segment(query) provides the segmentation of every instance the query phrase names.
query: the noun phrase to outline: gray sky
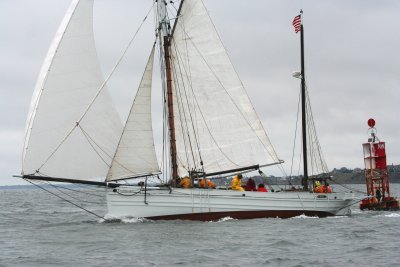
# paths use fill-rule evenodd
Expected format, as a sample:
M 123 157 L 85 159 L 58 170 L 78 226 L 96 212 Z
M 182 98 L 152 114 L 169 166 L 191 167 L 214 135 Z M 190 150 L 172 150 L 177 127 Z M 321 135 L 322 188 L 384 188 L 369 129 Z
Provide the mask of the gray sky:
M 374 117 L 377 122 L 378 136 L 387 143 L 388 163 L 400 164 L 400 56 L 398 52 L 400 41 L 398 16 L 400 12 L 400 1 L 394 0 L 374 1 L 370 0 L 336 1 L 255 0 L 251 1 L 234 0 L 205 1 L 222 39 L 279 156 L 286 161 L 285 168 L 289 170 L 292 151 L 298 99 L 299 81 L 291 77 L 292 72 L 299 69 L 299 34 L 295 34 L 291 22 L 300 9 L 304 10 L 306 58 L 306 72 L 315 121 L 321 145 L 329 167 L 364 167 L 361 144 L 367 140 L 367 118 Z M 10 176 L 21 172 L 21 155 L 26 117 L 37 76 L 53 37 L 71 1 L 67 0 L 1 0 L 0 5 L 0 123 L 0 185 L 22 183 L 17 179 Z M 151 0 L 100 0 L 95 3 L 95 29 L 98 51 L 104 74 L 108 74 L 151 5 Z M 154 35 L 154 24 L 152 15 L 147 21 L 124 62 L 110 82 L 109 86 L 122 117 L 125 117 L 134 93 L 140 79 Z M 157 116 L 161 111 L 156 98 L 153 106 L 155 111 L 154 124 L 155 131 L 160 129 Z

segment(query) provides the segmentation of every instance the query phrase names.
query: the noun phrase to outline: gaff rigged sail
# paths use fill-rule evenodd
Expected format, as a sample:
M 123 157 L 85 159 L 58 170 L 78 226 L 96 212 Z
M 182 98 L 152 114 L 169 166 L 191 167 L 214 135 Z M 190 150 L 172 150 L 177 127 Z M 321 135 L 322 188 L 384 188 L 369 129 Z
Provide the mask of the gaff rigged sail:
M 200 169 L 202 162 L 205 172 L 214 172 L 259 164 L 264 164 L 280 162 L 241 82 L 233 66 L 202 1 L 186 0 L 182 4 L 180 14 L 175 25 L 170 48 L 171 52 L 174 106 L 176 138 L 178 161 L 178 172 L 181 177 L 194 168 Z

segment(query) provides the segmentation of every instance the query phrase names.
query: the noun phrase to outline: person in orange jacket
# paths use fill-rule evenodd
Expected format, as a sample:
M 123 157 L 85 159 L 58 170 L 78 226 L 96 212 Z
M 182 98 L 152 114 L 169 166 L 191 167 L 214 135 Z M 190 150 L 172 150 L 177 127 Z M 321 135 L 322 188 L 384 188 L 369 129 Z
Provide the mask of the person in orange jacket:
M 180 181 L 179 185 L 184 188 L 187 189 L 189 189 L 191 186 L 191 181 L 189 177 L 187 176 L 185 177 Z
M 200 179 L 199 182 L 199 187 L 202 188 L 206 188 L 206 180 L 207 180 L 207 187 L 210 188 L 214 189 L 216 188 L 215 183 L 214 183 L 211 181 L 207 179 L 202 179 Z
M 244 191 L 244 188 L 242 186 L 242 175 L 240 174 L 235 176 L 231 183 L 232 190 L 243 191 Z
M 316 181 L 315 184 L 314 191 L 313 189 L 314 193 L 324 193 L 324 185 L 323 187 L 319 181 Z

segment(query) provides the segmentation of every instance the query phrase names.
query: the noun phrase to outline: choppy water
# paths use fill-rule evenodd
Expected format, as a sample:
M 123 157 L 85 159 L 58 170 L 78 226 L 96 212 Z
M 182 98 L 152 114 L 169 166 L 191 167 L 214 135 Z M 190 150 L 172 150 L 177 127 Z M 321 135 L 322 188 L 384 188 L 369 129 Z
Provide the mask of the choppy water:
M 356 204 L 351 217 L 312 218 L 303 216 L 290 219 L 276 219 L 234 220 L 227 218 L 218 222 L 164 221 L 125 220 L 121 222 L 105 222 L 41 190 L 28 189 L 24 190 L 0 190 L 0 266 L 171 266 L 175 265 L 186 266 L 399 266 L 400 226 L 400 212 L 360 212 Z M 80 195 L 76 192 L 65 191 L 72 196 L 82 198 L 87 201 L 84 206 L 101 215 L 106 213 L 104 195 L 101 191 L 86 191 L 96 195 Z M 394 184 L 390 190 L 400 196 L 400 185 Z

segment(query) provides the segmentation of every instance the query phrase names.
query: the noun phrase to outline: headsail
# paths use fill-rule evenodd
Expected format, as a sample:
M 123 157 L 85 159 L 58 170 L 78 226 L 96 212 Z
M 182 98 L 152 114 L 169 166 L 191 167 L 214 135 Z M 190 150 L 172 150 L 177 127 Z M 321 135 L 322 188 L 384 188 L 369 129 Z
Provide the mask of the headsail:
M 174 30 L 171 42 L 171 52 L 173 84 L 175 125 L 179 172 L 180 176 L 184 175 L 192 168 L 200 169 L 203 162 L 205 172 L 213 172 L 258 164 L 266 164 L 280 161 L 277 156 L 242 84 L 231 62 L 202 1 L 184 0 Z
M 105 177 L 119 138 L 122 128 L 122 123 L 113 105 L 106 88 L 103 89 L 91 107 L 77 126 L 78 121 L 92 102 L 96 94 L 104 81 L 97 58 L 93 33 L 93 0 L 74 0 L 71 5 L 58 30 L 41 70 L 32 100 L 31 109 L 28 117 L 23 155 L 23 174 L 30 174 L 37 173 L 50 176 L 76 179 L 95 180 Z
M 150 56 L 129 115 L 110 169 L 107 175 L 107 180 L 114 180 L 136 176 L 145 174 L 156 173 L 160 171 L 157 161 L 154 143 L 151 116 L 151 97 L 152 79 L 154 52 L 154 46 Z

